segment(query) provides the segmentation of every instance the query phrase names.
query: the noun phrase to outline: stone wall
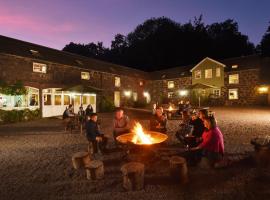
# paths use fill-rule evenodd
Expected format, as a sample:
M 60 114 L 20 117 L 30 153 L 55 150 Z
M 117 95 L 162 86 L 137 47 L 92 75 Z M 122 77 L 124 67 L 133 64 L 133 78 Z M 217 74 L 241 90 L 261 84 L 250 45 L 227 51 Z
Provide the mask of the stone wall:
M 248 69 L 250 70 L 245 70 L 229 72 L 226 72 L 224 78 L 225 86 L 222 90 L 222 96 L 226 105 L 249 105 L 256 104 L 256 100 L 257 96 L 256 92 L 256 88 L 259 84 L 259 76 L 260 70 L 258 69 Z M 236 100 L 229 100 L 228 95 L 228 93 L 229 89 L 238 89 L 238 99 Z M 239 84 L 229 84 L 229 75 L 232 74 L 239 74 Z

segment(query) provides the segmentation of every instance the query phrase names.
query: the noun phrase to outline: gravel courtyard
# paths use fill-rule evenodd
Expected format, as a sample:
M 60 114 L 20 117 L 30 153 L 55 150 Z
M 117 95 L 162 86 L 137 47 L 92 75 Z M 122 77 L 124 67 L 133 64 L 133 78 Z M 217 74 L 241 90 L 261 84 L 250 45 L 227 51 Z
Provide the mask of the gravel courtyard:
M 169 179 L 168 162 L 165 156 L 145 170 L 145 189 L 137 192 L 125 192 L 122 188 L 122 176 L 119 168 L 124 162 L 121 158 L 122 152 L 114 151 L 104 156 L 105 178 L 96 182 L 92 182 L 86 179 L 85 170 L 78 171 L 74 170 L 71 163 L 71 157 L 74 152 L 87 150 L 87 140 L 78 132 L 71 133 L 64 132 L 61 119 L 42 119 L 37 121 L 0 126 L 0 200 L 23 199 L 115 199 L 190 199 L 269 199 L 270 193 L 270 170 L 258 170 L 253 163 L 248 160 L 238 160 L 231 166 L 225 169 L 207 170 L 207 171 L 194 167 L 189 168 L 190 181 L 185 187 L 174 183 Z M 250 139 L 254 137 L 270 135 L 270 108 L 212 108 L 216 115 L 218 124 L 224 135 L 226 153 L 234 155 L 249 155 L 253 152 L 253 148 L 250 144 Z M 110 138 L 109 143 L 112 143 L 111 137 L 112 113 L 100 114 L 102 131 Z M 146 126 L 149 113 L 129 111 L 128 114 L 131 119 L 136 119 Z M 174 145 L 176 141 L 173 135 L 178 122 L 172 119 L 169 123 L 169 145 Z

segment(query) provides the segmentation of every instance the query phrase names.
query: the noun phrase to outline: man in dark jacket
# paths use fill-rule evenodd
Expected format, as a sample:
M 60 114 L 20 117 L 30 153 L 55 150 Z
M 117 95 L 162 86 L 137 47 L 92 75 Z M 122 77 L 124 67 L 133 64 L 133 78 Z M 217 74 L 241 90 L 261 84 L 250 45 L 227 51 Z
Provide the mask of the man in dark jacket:
M 92 144 L 93 150 L 93 154 L 99 153 L 98 152 L 98 146 L 103 153 L 106 148 L 107 140 L 107 138 L 103 135 L 105 134 L 100 133 L 97 122 L 97 119 L 98 117 L 96 113 L 92 113 L 88 118 L 86 124 L 86 136 L 89 142 L 89 146 L 91 142 Z
M 163 109 L 164 108 L 160 107 L 156 109 L 156 111 L 155 115 L 151 117 L 150 122 L 150 129 L 151 131 L 155 131 L 159 132 L 164 133 L 166 134 L 167 130 L 166 126 L 167 122 L 167 116 L 163 113 Z

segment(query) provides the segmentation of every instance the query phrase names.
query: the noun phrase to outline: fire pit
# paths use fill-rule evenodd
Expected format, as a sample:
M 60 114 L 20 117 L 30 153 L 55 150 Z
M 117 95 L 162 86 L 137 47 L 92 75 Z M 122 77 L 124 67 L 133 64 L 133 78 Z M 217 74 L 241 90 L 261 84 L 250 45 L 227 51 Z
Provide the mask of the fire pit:
M 130 160 L 134 160 L 133 158 L 135 158 L 135 160 L 141 160 L 139 161 L 146 160 L 150 160 L 149 158 L 153 159 L 153 158 L 157 157 L 156 155 L 155 146 L 162 143 L 168 139 L 167 135 L 162 133 L 151 131 L 147 131 L 143 130 L 143 128 L 140 123 L 136 123 L 131 133 L 127 133 L 119 136 L 115 139 L 126 147 L 126 155 L 129 159 Z

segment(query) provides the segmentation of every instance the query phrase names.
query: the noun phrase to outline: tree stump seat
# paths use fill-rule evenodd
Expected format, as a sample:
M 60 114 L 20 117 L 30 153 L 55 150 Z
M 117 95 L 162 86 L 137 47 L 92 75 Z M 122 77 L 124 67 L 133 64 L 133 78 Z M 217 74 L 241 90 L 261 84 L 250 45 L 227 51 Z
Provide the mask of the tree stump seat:
M 98 160 L 93 160 L 85 166 L 86 171 L 87 179 L 92 180 L 102 179 L 104 176 L 104 165 L 102 161 Z
M 86 165 L 91 161 L 90 156 L 88 152 L 79 152 L 75 153 L 72 157 L 72 161 L 74 169 L 80 169 L 85 168 L 85 164 Z
M 180 183 L 184 184 L 188 182 L 188 170 L 186 162 L 186 159 L 182 157 L 178 156 L 172 156 L 170 159 L 170 173 L 172 178 L 176 181 Z
M 139 190 L 143 189 L 144 185 L 144 164 L 137 162 L 130 162 L 126 164 L 124 164 L 121 168 L 121 169 L 123 176 L 123 185 L 124 189 L 129 190 L 127 191 Z

